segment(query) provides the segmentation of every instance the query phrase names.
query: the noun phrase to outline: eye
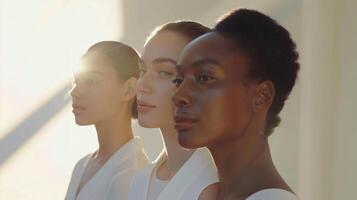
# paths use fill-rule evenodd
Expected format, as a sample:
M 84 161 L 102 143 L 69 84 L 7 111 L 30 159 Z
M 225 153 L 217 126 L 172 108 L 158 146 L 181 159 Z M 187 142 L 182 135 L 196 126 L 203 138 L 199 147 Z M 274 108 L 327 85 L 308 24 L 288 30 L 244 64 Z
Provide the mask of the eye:
M 160 76 L 167 77 L 171 77 L 173 74 L 171 72 L 165 71 L 160 71 L 158 72 Z
M 85 78 L 84 82 L 87 86 L 91 86 L 96 84 L 97 82 L 95 79 L 91 78 Z
M 200 83 L 204 84 L 208 84 L 212 83 L 217 80 L 217 79 L 210 75 L 201 75 L 197 77 L 197 81 Z
M 183 79 L 181 78 L 176 77 L 172 82 L 174 83 L 176 87 L 179 87 L 183 81 Z

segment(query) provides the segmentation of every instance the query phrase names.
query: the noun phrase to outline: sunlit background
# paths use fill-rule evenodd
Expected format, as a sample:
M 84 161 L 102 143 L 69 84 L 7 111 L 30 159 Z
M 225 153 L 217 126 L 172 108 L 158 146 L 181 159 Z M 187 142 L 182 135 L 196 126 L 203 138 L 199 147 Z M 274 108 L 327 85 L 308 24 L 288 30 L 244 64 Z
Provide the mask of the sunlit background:
M 354 199 L 357 162 L 357 127 L 357 88 L 357 23 L 353 20 L 356 16 L 357 2 L 353 0 L 200 0 L 191 1 L 143 0 L 27 0 L 0 0 L 0 199 L 20 200 L 27 199 L 63 199 L 68 185 L 73 167 L 79 159 L 97 148 L 96 135 L 93 127 L 80 127 L 74 124 L 68 93 L 73 72 L 76 68 L 79 58 L 90 45 L 103 40 L 120 40 L 141 51 L 145 38 L 154 27 L 171 20 L 190 19 L 212 26 L 220 15 L 234 8 L 245 7 L 259 10 L 275 18 L 288 29 L 298 46 L 302 67 L 299 80 L 282 113 L 282 123 L 270 139 L 274 160 L 279 170 L 302 200 L 316 200 Z M 158 130 L 140 128 L 135 120 L 134 125 L 135 133 L 144 139 L 145 147 L 150 159 L 154 159 L 163 146 Z

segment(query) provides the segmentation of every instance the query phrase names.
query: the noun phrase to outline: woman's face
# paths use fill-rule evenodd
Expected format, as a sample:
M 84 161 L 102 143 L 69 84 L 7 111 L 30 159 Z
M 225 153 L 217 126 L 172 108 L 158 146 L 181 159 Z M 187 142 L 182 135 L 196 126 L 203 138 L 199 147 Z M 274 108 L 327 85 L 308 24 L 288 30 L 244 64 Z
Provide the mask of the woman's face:
M 79 125 L 90 125 L 109 120 L 117 116 L 120 112 L 122 108 L 124 94 L 123 83 L 120 82 L 118 78 L 117 72 L 106 59 L 106 57 L 99 55 L 89 56 L 81 60 L 81 67 L 78 73 L 75 74 L 73 87 L 70 94 L 71 94 L 73 103 L 72 105 L 76 123 Z
M 175 118 L 176 122 L 175 127 L 178 132 L 178 138 L 181 145 L 187 148 L 196 148 L 206 146 L 213 146 L 219 144 L 224 144 L 228 141 L 231 141 L 240 136 L 246 129 L 250 123 L 252 116 L 252 99 L 255 92 L 255 84 L 246 84 L 247 79 L 248 63 L 246 58 L 232 47 L 232 41 L 217 33 L 209 33 L 195 40 L 188 45 L 183 52 L 179 62 L 179 77 L 183 80 L 177 91 L 173 99 L 177 107 Z
M 140 71 L 140 76 L 137 83 L 138 117 L 139 124 L 144 127 L 151 128 L 168 127 L 173 127 L 174 123 L 173 116 L 175 107 L 171 99 L 176 89 L 175 85 L 173 81 L 176 75 L 176 64 L 182 50 L 190 42 L 184 35 L 169 31 L 162 31 L 157 34 L 148 41 L 145 45 L 139 65 Z

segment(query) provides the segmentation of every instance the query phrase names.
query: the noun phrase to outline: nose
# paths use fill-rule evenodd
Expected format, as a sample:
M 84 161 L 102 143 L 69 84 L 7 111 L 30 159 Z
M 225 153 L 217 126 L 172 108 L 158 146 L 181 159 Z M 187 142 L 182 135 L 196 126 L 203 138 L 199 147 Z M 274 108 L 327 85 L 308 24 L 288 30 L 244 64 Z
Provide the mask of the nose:
M 188 86 L 189 85 L 184 83 L 186 82 L 184 80 L 179 87 L 176 92 L 173 96 L 172 99 L 176 107 L 187 107 L 192 105 L 192 98 L 191 91 Z
M 79 96 L 78 86 L 75 84 L 74 83 L 70 91 L 70 94 L 72 98 L 78 98 Z
M 147 94 L 151 93 L 152 89 L 152 83 L 153 81 L 147 73 L 140 77 L 139 78 L 136 84 L 137 96 L 144 95 L 142 94 Z

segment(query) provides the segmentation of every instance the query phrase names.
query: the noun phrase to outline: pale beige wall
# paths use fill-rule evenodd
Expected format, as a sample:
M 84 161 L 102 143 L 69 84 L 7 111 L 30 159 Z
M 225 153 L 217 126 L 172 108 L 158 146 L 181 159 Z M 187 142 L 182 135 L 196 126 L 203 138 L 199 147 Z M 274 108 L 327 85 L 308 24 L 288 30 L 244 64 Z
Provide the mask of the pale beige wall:
M 353 0 L 338 1 L 336 8 L 336 55 L 339 81 L 337 89 L 338 93 L 337 104 L 337 111 L 335 114 L 336 131 L 333 135 L 333 139 L 334 143 L 332 156 L 333 160 L 331 164 L 332 166 L 332 184 L 331 188 L 332 192 L 332 199 L 354 199 L 356 187 L 355 182 L 357 179 L 357 153 L 357 144 L 356 146 L 357 138 L 357 81 L 357 25 L 356 18 L 357 2 Z
M 357 41 L 355 37 L 357 28 L 353 20 L 357 6 L 356 2 L 347 0 L 341 1 L 311 1 L 305 0 L 303 4 L 302 15 L 302 27 L 301 32 L 302 36 L 301 51 L 302 57 L 301 61 L 303 65 L 301 76 L 300 107 L 301 113 L 300 120 L 299 158 L 298 191 L 302 199 L 354 199 L 353 182 L 357 177 L 356 172 L 357 158 L 354 153 L 357 149 L 354 144 L 357 138 L 357 133 L 355 125 L 357 108 L 354 104 L 357 99 L 356 85 L 357 71 L 356 49 Z

